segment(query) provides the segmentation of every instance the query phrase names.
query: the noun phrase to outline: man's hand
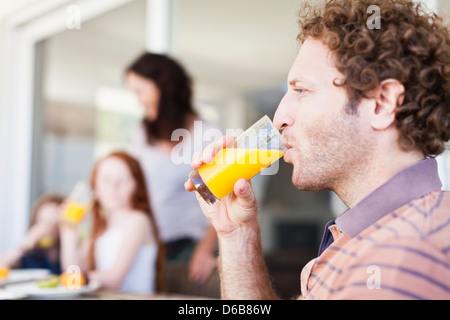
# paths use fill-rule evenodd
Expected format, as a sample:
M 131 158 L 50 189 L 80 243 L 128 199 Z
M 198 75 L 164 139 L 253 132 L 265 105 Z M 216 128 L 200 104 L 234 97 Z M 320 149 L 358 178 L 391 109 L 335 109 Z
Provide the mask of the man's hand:
M 264 262 L 261 244 L 260 231 L 257 216 L 257 203 L 250 183 L 244 179 L 240 179 L 235 183 L 233 192 L 210 207 L 197 192 L 197 198 L 204 214 L 209 219 L 216 230 L 219 242 L 219 259 L 222 299 L 271 299 L 276 298 L 270 282 Z M 209 146 L 202 152 L 193 155 L 192 168 L 198 168 L 203 164 L 212 162 L 216 153 L 222 149 L 233 146 L 234 138 L 225 136 L 218 142 Z M 189 181 L 184 184 L 187 191 L 195 191 L 193 183 Z
M 239 179 L 234 186 L 234 192 L 226 196 L 213 206 L 207 204 L 197 192 L 196 195 L 202 210 L 207 218 L 210 220 L 217 232 L 219 238 L 232 236 L 235 231 L 239 228 L 257 221 L 257 204 L 250 183 L 244 179 Z M 234 139 L 233 137 L 225 136 L 218 142 L 209 146 L 202 152 L 198 152 L 193 155 L 192 166 L 195 170 L 203 164 L 212 162 L 216 153 L 224 148 L 232 146 Z M 190 180 L 185 183 L 185 187 L 187 191 L 194 191 L 195 189 L 193 184 Z

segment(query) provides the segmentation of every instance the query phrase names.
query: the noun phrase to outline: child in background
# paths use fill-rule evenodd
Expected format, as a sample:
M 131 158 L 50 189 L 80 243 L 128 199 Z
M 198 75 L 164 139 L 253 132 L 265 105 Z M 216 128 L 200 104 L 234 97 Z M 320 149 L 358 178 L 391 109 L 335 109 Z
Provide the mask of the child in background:
M 78 265 L 82 271 L 87 273 L 89 280 L 98 280 L 103 288 L 116 289 L 123 292 L 142 293 L 150 293 L 162 290 L 163 285 L 162 268 L 163 256 L 155 223 L 150 209 L 144 177 L 139 163 L 132 157 L 124 152 L 114 152 L 97 162 L 92 172 L 91 181 L 94 196 L 92 230 L 90 240 L 82 246 L 79 245 L 79 235 L 75 226 L 68 224 L 61 224 L 62 258 L 62 264 L 65 269 L 70 265 Z
M 61 203 L 65 200 L 63 196 L 55 194 L 42 195 L 37 201 L 32 212 L 29 229 L 21 245 L 0 255 L 0 266 L 8 268 L 41 268 L 50 270 L 51 273 L 60 274 L 59 243 L 59 221 L 61 210 Z

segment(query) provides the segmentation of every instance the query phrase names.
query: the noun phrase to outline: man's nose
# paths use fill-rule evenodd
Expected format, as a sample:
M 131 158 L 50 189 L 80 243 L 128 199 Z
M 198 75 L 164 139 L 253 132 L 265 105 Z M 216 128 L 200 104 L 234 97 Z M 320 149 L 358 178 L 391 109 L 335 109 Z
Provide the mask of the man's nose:
M 287 100 L 287 94 L 285 94 L 278 106 L 273 119 L 273 123 L 275 127 L 279 130 L 282 130 L 288 126 L 292 125 L 294 119 L 290 116 L 289 111 Z

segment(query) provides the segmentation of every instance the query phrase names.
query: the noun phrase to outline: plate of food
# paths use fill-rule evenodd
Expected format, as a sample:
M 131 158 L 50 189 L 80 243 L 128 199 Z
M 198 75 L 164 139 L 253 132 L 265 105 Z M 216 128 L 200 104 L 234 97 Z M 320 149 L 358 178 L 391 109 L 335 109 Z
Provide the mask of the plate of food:
M 46 269 L 12 269 L 1 267 L 0 270 L 0 287 L 11 284 L 16 283 L 31 281 L 44 279 L 50 276 L 50 271 Z
M 60 275 L 52 275 L 44 279 L 26 283 L 14 284 L 6 286 L 4 290 L 10 293 L 26 295 L 27 297 L 41 299 L 68 299 L 76 297 L 82 294 L 89 293 L 96 290 L 100 287 L 99 283 L 94 281 L 86 282 L 86 279 L 81 273 L 79 281 L 74 282 L 72 276 L 69 274 L 64 273 Z
M 10 300 L 21 299 L 26 298 L 26 295 L 12 292 L 10 292 L 6 290 L 0 289 L 0 300 Z

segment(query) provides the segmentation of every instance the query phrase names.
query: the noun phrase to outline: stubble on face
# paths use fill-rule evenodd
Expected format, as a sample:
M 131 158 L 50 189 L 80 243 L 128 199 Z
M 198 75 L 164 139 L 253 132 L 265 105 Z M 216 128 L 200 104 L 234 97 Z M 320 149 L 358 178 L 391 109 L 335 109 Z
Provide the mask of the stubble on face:
M 278 108 L 273 120 L 279 129 L 283 130 L 283 138 L 288 147 L 284 159 L 294 165 L 292 179 L 293 184 L 299 189 L 309 191 L 332 190 L 339 194 L 339 190 L 344 194 L 352 187 L 351 183 L 363 171 L 372 148 L 370 142 L 371 133 L 368 129 L 365 104 L 351 101 L 345 88 L 336 84 L 343 80 L 343 76 L 335 67 L 335 58 L 328 48 L 318 39 L 307 39 L 303 44 L 290 70 L 288 77 L 288 89 Z
M 337 192 L 346 181 L 357 174 L 361 170 L 364 159 L 368 156 L 370 147 L 370 142 L 365 139 L 358 126 L 358 121 L 359 117 L 357 112 L 352 115 L 349 111 L 349 101 L 340 108 L 335 116 L 331 115 L 305 127 L 302 136 L 298 137 L 299 145 L 295 159 L 292 180 L 297 189 L 308 191 L 314 191 L 331 190 Z M 301 128 L 298 132 L 302 132 Z

